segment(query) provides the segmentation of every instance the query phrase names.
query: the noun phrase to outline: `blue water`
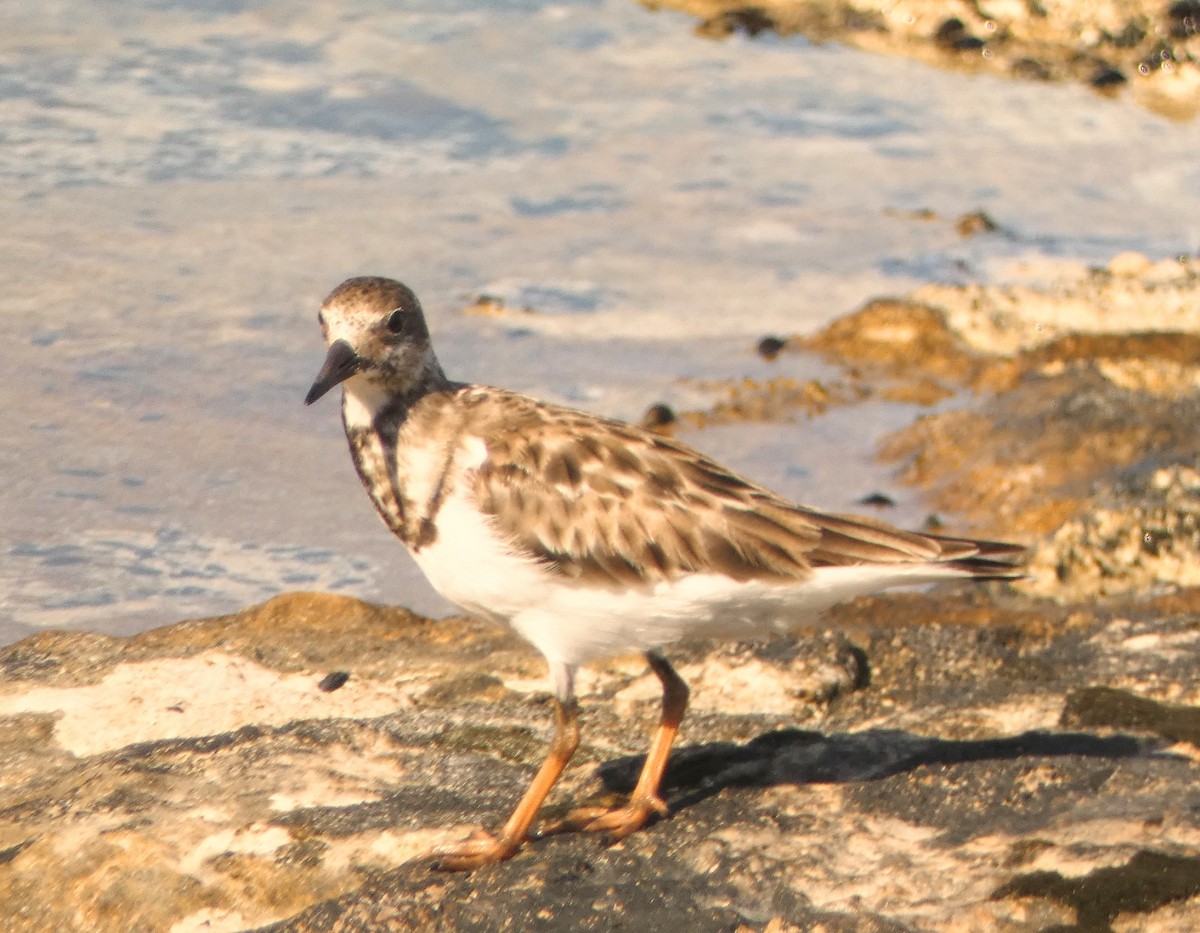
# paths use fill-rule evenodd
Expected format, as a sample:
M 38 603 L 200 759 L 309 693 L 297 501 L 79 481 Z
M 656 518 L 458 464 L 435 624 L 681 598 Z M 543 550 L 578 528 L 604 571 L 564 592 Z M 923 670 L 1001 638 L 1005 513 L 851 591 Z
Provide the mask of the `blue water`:
M 875 295 L 902 293 L 925 281 L 1001 282 L 1016 260 L 1066 258 L 1098 263 L 1127 248 L 1162 257 L 1200 248 L 1200 130 L 1076 88 L 968 77 L 802 40 L 697 39 L 690 20 L 630 2 L 205 3 L 101 1 L 0 5 L 0 179 L 6 195 L 0 250 L 4 430 L 0 438 L 0 640 L 50 625 L 120 632 L 231 610 L 284 589 L 315 588 L 443 610 L 374 518 L 349 465 L 332 401 L 307 411 L 298 403 L 322 356 L 314 315 L 319 299 L 348 274 L 381 273 L 404 278 L 423 296 L 445 365 L 458 377 L 496 382 L 612 415 L 635 418 L 652 402 L 696 406 L 713 397 L 702 381 L 829 373 L 795 356 L 767 365 L 752 352 L 760 335 L 809 331 Z M 825 422 L 725 427 L 709 433 L 712 450 L 753 475 L 817 504 L 842 509 L 890 479 L 870 458 L 871 439 L 912 412 L 874 410 Z M 956 217 L 983 208 L 1005 232 L 965 239 L 953 230 Z M 462 312 L 481 293 L 503 299 L 509 313 L 492 319 Z

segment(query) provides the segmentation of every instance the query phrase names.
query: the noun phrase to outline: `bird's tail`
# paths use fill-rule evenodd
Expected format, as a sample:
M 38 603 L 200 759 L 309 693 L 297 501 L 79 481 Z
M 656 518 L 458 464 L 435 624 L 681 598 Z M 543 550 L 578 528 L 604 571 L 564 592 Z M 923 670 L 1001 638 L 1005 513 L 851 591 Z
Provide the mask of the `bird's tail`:
M 936 562 L 977 579 L 1017 579 L 1025 576 L 1023 565 L 1027 550 L 1022 546 L 1004 542 L 947 537 L 935 535 L 924 535 L 942 549 Z

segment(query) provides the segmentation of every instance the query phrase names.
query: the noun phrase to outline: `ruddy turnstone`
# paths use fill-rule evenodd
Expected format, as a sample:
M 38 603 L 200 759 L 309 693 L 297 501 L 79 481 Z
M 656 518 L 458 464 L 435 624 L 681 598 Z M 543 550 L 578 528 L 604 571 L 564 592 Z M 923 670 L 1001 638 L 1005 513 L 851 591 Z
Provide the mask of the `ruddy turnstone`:
M 679 442 L 641 429 L 492 387 L 450 381 L 438 363 L 420 304 L 411 289 L 389 278 L 359 277 L 343 282 L 326 298 L 318 315 L 329 353 L 304 402 L 310 405 L 340 383 L 343 387 L 342 416 L 355 467 L 382 520 L 410 551 L 435 588 L 469 614 L 508 624 L 546 657 L 556 695 L 554 736 L 546 758 L 502 831 L 435 854 L 440 869 L 461 870 L 509 858 L 526 842 L 538 810 L 579 745 L 578 708 L 573 681 L 580 664 L 621 653 L 642 651 L 663 689 L 662 712 L 640 778 L 626 805 L 610 811 L 585 808 L 573 811 L 561 825 L 623 838 L 668 811 L 658 789 L 690 693 L 661 650 L 682 638 L 757 639 L 811 626 L 834 604 L 888 587 L 954 579 L 1014 579 L 1021 547 L 904 531 L 870 519 L 827 514 L 780 497 Z

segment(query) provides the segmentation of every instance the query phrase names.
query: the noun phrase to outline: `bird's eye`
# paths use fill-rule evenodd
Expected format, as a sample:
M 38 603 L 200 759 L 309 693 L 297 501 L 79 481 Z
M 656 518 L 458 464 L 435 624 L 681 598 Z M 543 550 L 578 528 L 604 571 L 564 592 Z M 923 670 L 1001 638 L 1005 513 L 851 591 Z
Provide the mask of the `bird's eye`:
M 386 327 L 393 333 L 401 333 L 404 329 L 407 317 L 405 311 L 401 309 L 397 309 L 390 314 L 386 320 Z

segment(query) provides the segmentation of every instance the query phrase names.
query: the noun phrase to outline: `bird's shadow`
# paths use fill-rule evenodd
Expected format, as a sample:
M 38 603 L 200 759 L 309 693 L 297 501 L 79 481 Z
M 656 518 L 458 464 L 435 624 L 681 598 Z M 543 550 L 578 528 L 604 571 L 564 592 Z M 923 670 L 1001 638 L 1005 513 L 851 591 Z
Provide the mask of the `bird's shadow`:
M 715 742 L 678 749 L 671 757 L 662 788 L 671 793 L 670 811 L 682 811 L 731 786 L 766 787 L 791 784 L 844 784 L 879 780 L 930 765 L 951 765 L 984 761 L 1006 761 L 1024 758 L 1096 758 L 1113 760 L 1144 757 L 1160 750 L 1165 743 L 1157 738 L 1123 735 L 1100 736 L 1081 732 L 1030 731 L 1014 736 L 966 740 L 941 739 L 917 735 L 902 730 L 870 729 L 861 732 L 828 734 L 798 729 L 768 731 L 744 744 Z M 645 756 L 632 756 L 601 763 L 597 773 L 607 790 L 628 793 L 635 784 Z

